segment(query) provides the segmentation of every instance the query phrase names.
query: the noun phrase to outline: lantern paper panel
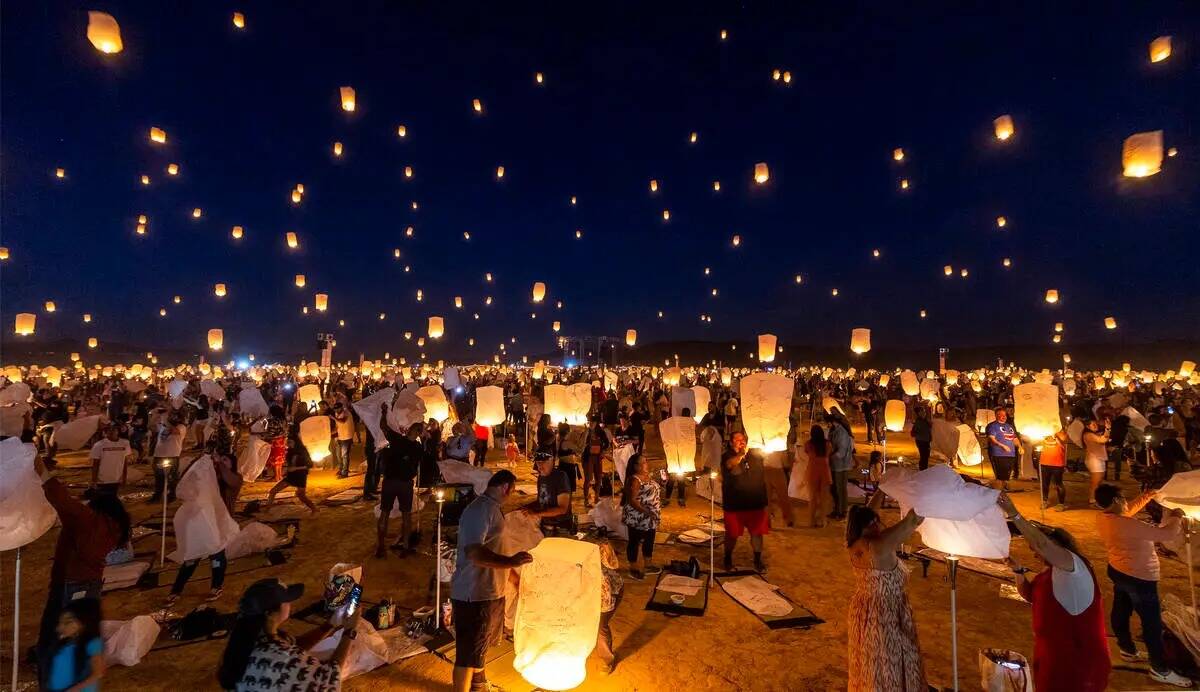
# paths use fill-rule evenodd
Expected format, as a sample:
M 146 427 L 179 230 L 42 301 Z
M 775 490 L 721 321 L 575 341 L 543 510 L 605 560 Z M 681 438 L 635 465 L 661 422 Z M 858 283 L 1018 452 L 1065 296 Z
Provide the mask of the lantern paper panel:
M 552 537 L 544 539 L 530 551 L 534 561 L 522 567 L 514 630 L 514 667 L 531 685 L 548 690 L 568 690 L 582 684 L 586 678 L 586 661 L 595 646 L 599 626 L 602 578 L 599 548 L 594 544 L 567 538 Z
M 793 380 L 777 373 L 753 373 L 739 381 L 739 387 L 742 403 L 743 424 L 748 438 L 748 446 L 770 452 L 786 450 L 787 435 L 790 425 L 789 418 L 793 388 Z
M 308 453 L 310 458 L 314 463 L 322 461 L 331 455 L 331 428 L 329 416 L 319 415 L 321 416 L 311 416 L 302 420 L 299 426 L 299 436 L 301 441 Z
M 665 453 L 668 473 L 675 474 L 691 473 L 695 471 L 696 435 L 696 423 L 691 417 L 673 416 L 659 423 L 659 430 Z
M 119 26 L 116 20 L 109 14 L 97 11 L 88 11 L 87 38 L 96 49 L 102 53 L 111 54 L 119 53 L 124 49 Z
M 220 351 L 223 347 L 223 329 L 210 329 L 207 335 L 208 345 L 211 350 Z
M 884 414 L 886 430 L 894 432 L 899 432 L 903 431 L 906 418 L 906 407 L 903 401 L 893 399 L 886 402 Z
M 434 419 L 440 423 L 446 421 L 450 416 L 449 404 L 446 398 L 444 391 L 439 387 L 435 385 L 428 385 L 418 389 L 415 394 L 425 405 L 426 413 L 426 417 Z
M 864 328 L 856 328 L 852 330 L 850 350 L 854 353 L 861 354 L 868 352 L 871 348 L 870 329 Z
M 490 385 L 476 388 L 476 420 L 478 424 L 488 427 L 499 425 L 505 422 L 506 416 L 504 402 L 503 390 L 499 386 Z
M 1160 172 L 1163 158 L 1163 130 L 1139 133 L 1130 136 L 1124 141 L 1122 153 L 1123 176 L 1139 178 L 1151 176 Z
M 322 398 L 320 387 L 316 384 L 311 383 L 301 386 L 297 391 L 296 398 L 303 403 L 311 410 L 315 409 L 318 405 Z
M 889 471 L 879 487 L 899 502 L 902 516 L 910 509 L 925 518 L 919 530 L 923 542 L 928 546 L 951 555 L 1003 560 L 1009 555 L 1010 536 L 1006 520 L 996 501 L 998 491 L 979 485 L 966 483 L 951 466 L 937 465 L 923 471 L 913 471 L 901 468 Z
M 1062 428 L 1060 419 L 1058 387 L 1052 384 L 1033 382 L 1016 385 L 1013 390 L 1014 408 L 1014 425 L 1021 433 L 1036 441 L 1054 434 Z
M 763 334 L 758 336 L 758 358 L 760 362 L 767 363 L 773 362 L 775 358 L 777 340 L 775 335 L 769 334 Z

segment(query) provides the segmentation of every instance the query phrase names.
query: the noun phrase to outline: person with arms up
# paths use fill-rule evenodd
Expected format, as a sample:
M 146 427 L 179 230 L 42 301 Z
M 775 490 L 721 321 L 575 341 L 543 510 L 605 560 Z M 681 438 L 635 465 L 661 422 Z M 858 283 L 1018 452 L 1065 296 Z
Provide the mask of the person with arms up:
M 1113 603 L 1110 615 L 1112 630 L 1116 637 L 1122 659 L 1129 661 L 1145 660 L 1146 655 L 1138 651 L 1131 633 L 1130 620 L 1134 612 L 1138 614 L 1151 668 L 1150 677 L 1158 682 L 1183 687 L 1191 686 L 1191 680 L 1174 672 L 1166 665 L 1163 647 L 1161 609 L 1158 591 L 1160 566 L 1154 543 L 1174 540 L 1182 535 L 1181 510 L 1172 510 L 1159 527 L 1134 518 L 1154 497 L 1153 491 L 1144 494 L 1130 504 L 1117 486 L 1102 483 L 1095 491 L 1095 501 L 1102 511 L 1096 518 L 1097 531 L 1107 548 L 1107 573 L 1113 585 Z
M 1072 536 L 1063 528 L 1049 527 L 1043 531 L 1020 515 L 1009 496 L 1001 492 L 996 502 L 1047 568 L 1033 577 L 1028 576 L 1032 570 L 1023 567 L 1010 557 L 1009 563 L 1016 575 L 1016 585 L 1022 597 L 1032 605 L 1032 622 L 1034 638 L 1034 652 L 1032 662 L 1035 690 L 1076 690 L 1080 692 L 1101 692 L 1107 687 L 1111 666 L 1100 590 L 1090 563 L 1083 558 Z
M 1000 407 L 995 409 L 996 419 L 988 424 L 986 429 L 989 445 L 989 457 L 997 483 L 1001 483 L 1006 492 L 1009 488 L 1008 483 L 1011 478 L 1015 480 L 1021 446 L 1019 439 L 1014 428 L 1008 421 L 1007 409 Z
M 133 454 L 129 441 L 120 437 L 120 427 L 112 422 L 105 429 L 104 437 L 93 445 L 89 457 L 92 462 L 90 488 L 115 495 L 126 480 L 127 466 Z
M 451 583 L 451 601 L 455 626 L 455 658 L 453 674 L 453 689 L 457 692 L 482 692 L 490 687 L 485 674 L 485 657 L 487 650 L 499 637 L 504 621 L 504 586 L 510 569 L 532 562 L 532 556 L 524 551 L 507 557 L 496 552 L 503 543 L 504 516 L 500 506 L 512 491 L 517 479 L 509 470 L 499 470 L 489 480 L 485 492 L 474 500 L 464 509 L 459 522 L 456 567 Z
M 748 530 L 753 553 L 755 571 L 766 572 L 766 566 L 762 560 L 763 538 L 769 531 L 768 501 L 764 469 L 764 458 L 760 451 L 747 449 L 748 440 L 745 432 L 737 431 L 731 436 L 730 449 L 722 458 L 722 503 L 724 510 L 725 543 L 723 569 L 728 572 L 734 570 L 733 553 L 738 538 Z
M 389 444 L 378 452 L 378 462 L 381 468 L 383 477 L 379 518 L 377 524 L 377 542 L 375 558 L 385 558 L 388 520 L 393 507 L 397 505 L 402 517 L 401 532 L 393 546 L 402 558 L 408 555 L 408 536 L 412 530 L 412 513 L 414 490 L 414 482 L 426 451 L 419 440 L 424 430 L 421 422 L 411 424 L 405 436 L 391 428 L 387 418 L 387 405 L 383 404 L 383 414 L 379 425 Z

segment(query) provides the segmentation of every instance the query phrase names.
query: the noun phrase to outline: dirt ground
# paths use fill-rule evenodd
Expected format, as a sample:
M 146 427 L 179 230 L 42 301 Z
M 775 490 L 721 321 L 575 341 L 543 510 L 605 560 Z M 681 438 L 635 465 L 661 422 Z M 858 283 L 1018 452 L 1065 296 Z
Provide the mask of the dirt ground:
M 769 580 L 826 622 L 809 629 L 771 630 L 714 586 L 704 617 L 673 617 L 643 609 L 654 583 L 626 581 L 626 594 L 612 624 L 619 665 L 606 677 L 593 659 L 581 690 L 822 690 L 846 687 L 846 606 L 853 587 L 843 542 L 844 524 L 834 522 L 819 530 L 805 527 L 805 505 L 796 501 L 797 527 L 787 529 L 776 516 L 765 549 Z M 269 576 L 306 584 L 305 605 L 318 597 L 328 568 L 339 561 L 363 564 L 366 601 L 387 597 L 409 609 L 433 602 L 429 581 L 434 568 L 431 555 L 374 559 L 374 518 L 371 507 L 360 502 L 341 507 L 322 507 L 316 516 L 302 515 L 298 540 L 286 564 L 268 568 L 260 557 L 232 561 L 219 609 L 232 611 L 242 590 L 255 580 Z M 978 650 L 987 647 L 1007 648 L 1032 655 L 1029 605 L 1001 597 L 999 581 L 961 570 L 958 579 L 958 680 L 963 689 L 979 688 Z M 187 690 L 217 689 L 214 674 L 225 642 L 219 639 L 149 653 L 137 667 L 112 667 L 103 682 L 106 689 Z M 945 566 L 934 562 L 925 578 L 914 561 L 908 591 L 919 628 L 921 646 L 931 684 L 951 687 L 950 593 Z M 449 690 L 452 665 L 431 654 L 423 654 L 354 678 L 343 687 L 350 690 Z M 56 529 L 22 551 L 21 649 L 34 642 L 44 599 Z M 1111 603 L 1111 586 L 1103 575 L 1104 551 L 1093 529 L 1095 512 L 1086 508 L 1084 474 L 1068 474 L 1067 485 L 1074 510 L 1045 513 L 1046 522 L 1069 529 L 1098 570 L 1106 607 Z M 126 619 L 162 608 L 173 572 L 168 562 L 167 584 L 151 590 L 125 589 L 104 596 L 105 618 Z M 4 686 L 11 670 L 11 637 L 14 552 L 0 562 L 0 643 Z M 705 521 L 710 506 L 690 489 L 688 505 L 664 507 L 662 531 L 681 531 Z M 1126 664 L 1116 657 L 1115 640 L 1110 639 L 1114 660 L 1111 689 L 1167 689 L 1149 681 L 1146 665 Z M 513 670 L 511 649 L 488 664 L 489 679 L 504 690 L 524 691 L 533 689 Z M 310 474 L 309 494 L 318 500 L 361 483 L 361 474 L 342 481 L 323 469 Z M 1161 591 L 1187 599 L 1187 570 L 1181 561 L 1164 559 Z M 208 588 L 206 563 L 172 611 L 181 616 L 202 603 Z M 694 555 L 707 564 L 708 546 L 657 545 L 654 560 L 660 564 Z M 1034 482 L 1016 482 L 1013 498 L 1024 515 L 1038 519 L 1038 492 Z M 62 454 L 63 473 L 73 480 L 84 481 L 84 454 Z M 907 436 L 892 435 L 888 455 L 915 459 L 915 449 Z M 135 523 L 162 510 L 139 502 L 129 504 Z M 1013 553 L 1024 565 L 1038 564 L 1021 539 L 1013 541 Z M 157 537 L 137 542 L 138 555 L 157 555 Z M 734 558 L 742 568 L 750 565 L 749 547 L 743 539 Z M 433 531 L 432 513 L 427 511 L 422 525 L 427 539 Z M 242 493 L 265 492 L 268 483 L 249 484 Z M 22 687 L 31 686 L 32 670 L 21 667 Z M 869 451 L 861 429 L 855 431 L 862 453 Z M 518 469 L 522 482 L 532 482 L 527 466 Z M 513 508 L 533 498 L 513 494 Z M 296 622 L 288 629 L 296 635 L 309 626 Z M 651 452 L 662 447 L 653 438 L 647 442 Z M 392 536 L 400 529 L 393 521 Z

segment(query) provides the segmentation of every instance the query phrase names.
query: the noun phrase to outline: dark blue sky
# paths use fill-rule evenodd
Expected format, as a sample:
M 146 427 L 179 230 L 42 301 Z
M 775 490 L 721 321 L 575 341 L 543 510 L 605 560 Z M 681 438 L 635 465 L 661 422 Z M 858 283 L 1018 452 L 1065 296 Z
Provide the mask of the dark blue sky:
M 1100 3 L 612 3 L 470 4 L 448 3 L 62 3 L 21 0 L 2 4 L 0 107 L 3 189 L 0 242 L 12 251 L 0 277 L 4 340 L 10 342 L 14 312 L 39 312 L 37 339 L 67 337 L 202 349 L 207 328 L 223 327 L 229 353 L 309 348 L 314 331 L 334 328 L 346 350 L 405 354 L 403 331 L 423 334 L 429 314 L 447 317 L 447 341 L 429 353 L 465 353 L 469 336 L 486 359 L 499 341 L 518 336 L 517 353 L 548 351 L 556 318 L 566 333 L 615 334 L 636 327 L 642 341 L 747 338 L 771 330 L 785 343 L 846 344 L 852 326 L 872 327 L 876 347 L 1048 342 L 1054 321 L 1066 322 L 1065 344 L 1191 336 L 1200 334 L 1200 97 L 1197 45 L 1200 9 L 1192 2 Z M 1153 178 L 1131 182 L 1120 177 L 1122 139 L 1155 128 L 1180 152 Z M 124 53 L 102 56 L 85 39 L 87 9 L 110 11 L 122 27 Z M 540 279 L 565 308 L 542 305 L 530 320 L 529 286 Z M 1172 58 L 1150 65 L 1147 44 L 1163 33 L 1174 36 Z M 992 118 L 1011 113 L 1018 133 L 1004 145 L 992 138 Z M 300 315 L 317 290 L 331 295 L 328 315 Z M 339 109 L 338 86 L 357 89 L 357 112 Z M 758 160 L 770 164 L 770 184 L 754 186 L 751 171 Z M 969 279 L 942 277 L 944 264 L 970 269 Z M 283 238 L 289 229 L 301 235 L 301 250 L 287 252 Z M 165 147 L 147 140 L 151 125 L 169 133 Z M 1064 296 L 1054 309 L 1041 300 L 1051 286 Z M 288 198 L 297 182 L 307 189 L 298 208 Z M 770 79 L 775 68 L 791 71 L 790 86 Z M 133 234 L 142 213 L 150 218 L 146 237 Z M 231 26 L 235 9 L 247 16 L 244 32 Z M 224 301 L 212 296 L 217 280 L 230 287 Z M 240 243 L 229 238 L 233 224 L 246 228 Z M 1102 328 L 1109 314 L 1120 321 L 1116 333 Z M 307 274 L 307 289 L 293 287 L 295 273 Z M 891 160 L 895 146 L 907 152 L 902 166 Z

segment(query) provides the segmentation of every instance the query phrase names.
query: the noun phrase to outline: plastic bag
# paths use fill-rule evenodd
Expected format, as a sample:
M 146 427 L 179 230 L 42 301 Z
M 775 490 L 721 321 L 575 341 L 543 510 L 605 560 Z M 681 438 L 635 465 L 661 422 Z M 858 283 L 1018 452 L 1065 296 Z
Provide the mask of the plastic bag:
M 1033 692 L 1033 681 L 1027 659 L 1020 653 L 1009 650 L 987 648 L 979 652 L 979 661 L 982 689 L 988 692 Z
M 226 557 L 230 561 L 251 554 L 264 552 L 278 545 L 280 541 L 280 537 L 273 528 L 260 522 L 251 522 L 244 525 L 225 547 Z
M 352 641 L 344 661 L 340 667 L 340 679 L 344 680 L 371 671 L 389 662 L 389 648 L 386 642 L 369 622 L 361 619 L 356 628 L 357 638 Z M 339 629 L 337 631 L 319 642 L 309 652 L 318 660 L 329 661 L 341 638 L 343 630 Z
M 596 526 L 607 529 L 609 533 L 623 540 L 628 540 L 628 527 L 622 522 L 622 512 L 617 498 L 612 497 L 608 498 L 601 498 L 588 513 Z
M 161 630 L 160 626 L 151 616 L 141 615 L 126 621 L 102 621 L 101 626 L 101 635 L 104 641 L 104 652 L 106 664 L 112 665 L 135 666 L 153 646 Z

